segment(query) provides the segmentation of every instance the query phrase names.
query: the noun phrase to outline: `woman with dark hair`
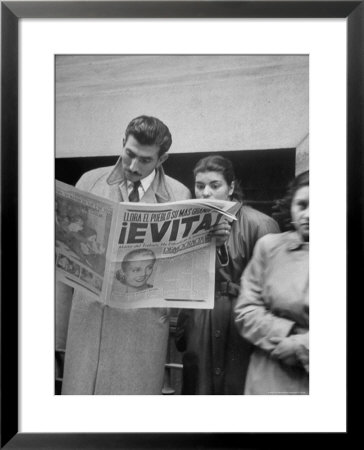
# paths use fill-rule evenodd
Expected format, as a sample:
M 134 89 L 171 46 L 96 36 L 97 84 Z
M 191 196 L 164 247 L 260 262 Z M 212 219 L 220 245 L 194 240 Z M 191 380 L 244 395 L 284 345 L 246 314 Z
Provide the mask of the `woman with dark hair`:
M 234 322 L 232 305 L 238 295 L 240 278 L 252 254 L 256 240 L 266 234 L 280 231 L 274 220 L 250 207 L 241 205 L 242 195 L 236 179 L 231 161 L 221 156 L 210 156 L 200 160 L 194 168 L 195 198 L 229 200 L 240 202 L 236 220 L 231 224 L 224 220 L 211 230 L 211 234 L 216 240 L 217 257 L 215 283 L 215 302 L 213 310 L 181 310 L 178 317 L 176 335 L 176 343 L 178 350 L 185 352 L 183 358 L 183 381 L 182 394 L 202 395 L 207 394 L 243 394 L 245 374 L 247 369 L 251 345 L 238 335 Z
M 245 388 L 245 394 L 309 394 L 309 351 L 308 347 L 309 327 L 309 171 L 299 174 L 289 187 L 290 210 L 292 230 L 284 233 L 265 236 L 257 242 L 252 259 L 242 276 L 241 291 L 235 309 L 235 321 L 240 335 L 252 343 L 255 347 L 250 359 Z

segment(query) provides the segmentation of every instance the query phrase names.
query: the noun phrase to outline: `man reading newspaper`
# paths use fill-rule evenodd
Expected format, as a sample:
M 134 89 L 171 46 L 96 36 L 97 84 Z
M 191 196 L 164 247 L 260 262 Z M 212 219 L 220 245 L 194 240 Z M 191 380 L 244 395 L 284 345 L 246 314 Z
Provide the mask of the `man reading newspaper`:
M 100 394 L 104 395 L 119 394 L 161 394 L 169 330 L 169 321 L 168 310 L 164 308 L 118 309 L 101 303 L 77 289 L 73 291 L 62 283 L 57 283 L 56 301 L 61 303 L 65 301 L 67 296 L 73 295 L 67 338 L 62 394 Z M 189 199 L 191 195 L 188 189 L 179 182 L 165 175 L 162 166 L 172 142 L 170 131 L 164 123 L 155 117 L 141 116 L 132 120 L 126 129 L 121 155 L 115 166 L 96 169 L 84 174 L 75 187 L 80 189 L 119 202 L 133 202 L 162 203 Z

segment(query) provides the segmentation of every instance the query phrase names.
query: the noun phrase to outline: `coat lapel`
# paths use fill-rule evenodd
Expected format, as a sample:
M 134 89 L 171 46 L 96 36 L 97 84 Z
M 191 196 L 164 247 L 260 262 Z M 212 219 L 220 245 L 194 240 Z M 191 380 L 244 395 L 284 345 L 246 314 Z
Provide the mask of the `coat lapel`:
M 128 196 L 126 186 L 124 174 L 122 168 L 122 161 L 121 155 L 107 178 L 107 183 L 110 187 L 110 198 L 119 202 L 128 202 Z M 166 186 L 165 175 L 162 166 L 156 170 L 156 175 L 151 185 L 141 199 L 142 202 L 151 203 L 164 203 L 170 201 L 171 198 Z

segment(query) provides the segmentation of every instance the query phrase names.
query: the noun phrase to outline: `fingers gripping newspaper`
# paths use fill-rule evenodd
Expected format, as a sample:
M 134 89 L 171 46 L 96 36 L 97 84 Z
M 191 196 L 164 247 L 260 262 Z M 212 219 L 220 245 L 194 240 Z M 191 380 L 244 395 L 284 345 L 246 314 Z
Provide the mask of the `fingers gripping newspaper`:
M 85 192 L 56 180 L 55 242 L 57 279 L 77 289 L 83 289 L 100 302 L 119 308 L 169 307 L 209 309 L 214 307 L 215 243 L 209 232 L 211 226 L 218 224 L 224 216 L 230 221 L 235 220 L 236 203 L 216 200 L 191 200 L 160 204 L 140 203 L 116 203 L 107 199 Z

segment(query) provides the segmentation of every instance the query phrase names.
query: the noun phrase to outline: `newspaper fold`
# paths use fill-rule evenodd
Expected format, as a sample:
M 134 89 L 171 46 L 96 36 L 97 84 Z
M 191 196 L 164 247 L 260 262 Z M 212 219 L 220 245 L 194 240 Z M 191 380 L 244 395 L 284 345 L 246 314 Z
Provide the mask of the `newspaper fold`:
M 236 220 L 235 215 L 237 204 L 233 202 L 214 200 L 190 200 L 159 204 L 141 203 L 116 203 L 107 199 L 85 192 L 56 180 L 55 246 L 57 278 L 75 288 L 83 290 L 100 302 L 120 308 L 168 307 L 210 309 L 214 304 L 215 257 L 215 243 L 209 233 L 211 226 L 218 224 L 225 216 L 229 221 Z

